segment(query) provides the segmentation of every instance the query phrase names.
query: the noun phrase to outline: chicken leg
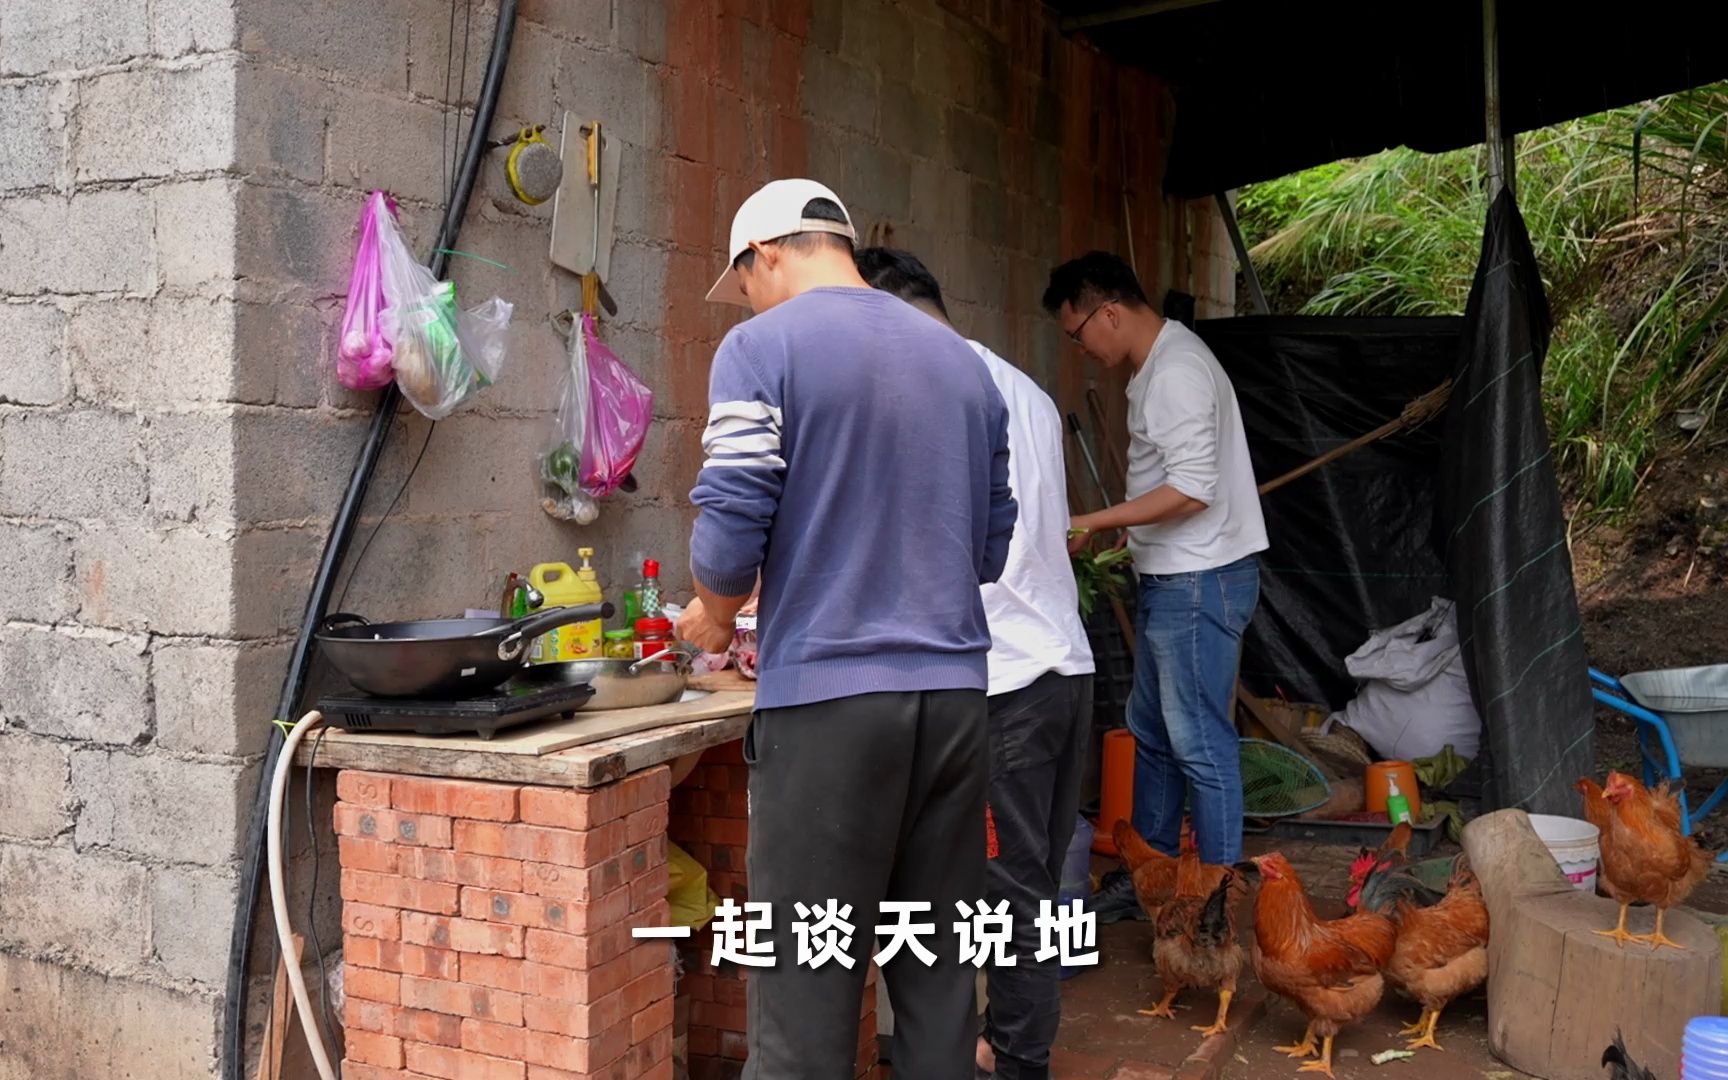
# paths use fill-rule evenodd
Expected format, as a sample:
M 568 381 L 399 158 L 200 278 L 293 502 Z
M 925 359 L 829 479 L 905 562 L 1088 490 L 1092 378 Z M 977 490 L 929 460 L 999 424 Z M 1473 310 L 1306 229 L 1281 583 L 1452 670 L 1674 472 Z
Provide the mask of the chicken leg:
M 1441 1009 L 1435 1009 L 1426 1013 L 1427 1021 L 1425 1029 L 1420 1037 L 1407 1044 L 1406 1050 L 1414 1050 L 1425 1047 L 1437 1050 L 1443 1050 L 1435 1038 L 1435 1032 L 1441 1013 Z
M 1227 1018 L 1229 1007 L 1233 994 L 1231 990 L 1220 990 L 1219 995 L 1219 1002 L 1217 1014 L 1214 1023 L 1209 1026 L 1193 1025 L 1190 1029 L 1209 1037 L 1223 1033 L 1227 1030 Z
M 1663 932 L 1663 923 L 1666 909 L 1657 908 L 1655 931 L 1651 934 L 1629 936 L 1625 940 L 1647 943 L 1654 949 L 1667 946 L 1679 949 L 1685 949 L 1682 945 L 1667 937 Z
M 1623 948 L 1626 942 L 1637 939 L 1626 930 L 1626 921 L 1629 907 L 1628 903 L 1621 903 L 1618 922 L 1616 929 L 1612 930 L 1594 932 L 1595 934 L 1612 938 Z
M 1421 1035 L 1426 1031 L 1429 1012 L 1425 1009 L 1415 1022 L 1400 1029 L 1399 1035 Z
M 1331 1059 L 1334 1040 L 1334 1036 L 1328 1035 L 1323 1038 L 1323 1047 L 1320 1059 L 1315 1061 L 1309 1062 L 1299 1067 L 1298 1072 L 1320 1072 L 1331 1078 L 1333 1074 Z
M 1290 1046 L 1274 1046 L 1275 1050 L 1292 1058 L 1303 1058 L 1313 1055 L 1317 1049 L 1315 1042 L 1314 1022 L 1310 1022 L 1300 1043 Z
M 1144 1016 L 1175 1019 L 1175 1016 L 1172 1005 L 1181 988 L 1173 987 L 1166 991 L 1165 995 L 1153 1008 L 1138 1010 L 1139 1014 Z

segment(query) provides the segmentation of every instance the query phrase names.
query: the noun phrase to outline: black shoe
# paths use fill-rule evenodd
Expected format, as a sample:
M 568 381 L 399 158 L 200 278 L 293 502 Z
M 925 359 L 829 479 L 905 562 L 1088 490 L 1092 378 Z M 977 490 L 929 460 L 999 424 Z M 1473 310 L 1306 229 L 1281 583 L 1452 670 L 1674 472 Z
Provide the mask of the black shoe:
M 1088 908 L 1095 916 L 1099 924 L 1108 924 L 1127 919 L 1150 922 L 1150 917 L 1141 906 L 1135 892 L 1131 876 L 1124 870 L 1116 870 L 1105 874 L 1098 889 L 1089 899 Z

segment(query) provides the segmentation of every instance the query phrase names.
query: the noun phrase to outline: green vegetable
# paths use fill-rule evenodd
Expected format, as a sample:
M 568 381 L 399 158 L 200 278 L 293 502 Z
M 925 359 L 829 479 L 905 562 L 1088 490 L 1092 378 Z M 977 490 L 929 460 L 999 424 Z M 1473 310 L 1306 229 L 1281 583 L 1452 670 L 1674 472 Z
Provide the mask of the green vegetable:
M 579 472 L 580 456 L 572 443 L 564 442 L 544 456 L 542 460 L 542 476 L 548 482 L 554 484 L 569 494 L 575 494 L 580 482 Z
M 1107 599 L 1119 597 L 1123 588 L 1129 583 L 1130 575 L 1123 567 L 1133 556 L 1127 548 L 1111 548 L 1095 553 L 1083 551 L 1070 556 L 1079 592 L 1079 607 L 1083 618 L 1089 618 L 1101 593 Z

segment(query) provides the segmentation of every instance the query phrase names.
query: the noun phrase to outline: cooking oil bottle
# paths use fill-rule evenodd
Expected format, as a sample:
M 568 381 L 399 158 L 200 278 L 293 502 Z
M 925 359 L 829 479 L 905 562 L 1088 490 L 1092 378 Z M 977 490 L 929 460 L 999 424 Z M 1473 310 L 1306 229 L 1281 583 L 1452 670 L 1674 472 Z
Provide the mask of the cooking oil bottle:
M 581 548 L 578 553 L 583 562 L 579 570 L 562 563 L 539 564 L 530 569 L 529 580 L 545 597 L 542 607 L 567 606 L 602 603 L 604 595 L 596 573 L 591 564 L 594 548 Z M 602 619 L 556 627 L 535 640 L 531 649 L 530 662 L 535 664 L 599 658 L 602 654 Z

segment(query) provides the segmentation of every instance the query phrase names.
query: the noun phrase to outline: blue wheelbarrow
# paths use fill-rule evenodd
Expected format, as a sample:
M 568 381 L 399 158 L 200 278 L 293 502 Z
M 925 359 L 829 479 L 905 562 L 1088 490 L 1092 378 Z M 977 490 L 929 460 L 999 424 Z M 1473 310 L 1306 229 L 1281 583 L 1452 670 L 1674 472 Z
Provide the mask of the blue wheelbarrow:
M 1690 836 L 1696 823 L 1714 811 L 1728 795 L 1728 780 L 1724 780 L 1695 810 L 1691 809 L 1682 774 L 1682 767 L 1728 769 L 1728 664 L 1632 673 L 1618 679 L 1590 668 L 1594 700 L 1636 720 L 1644 783 L 1651 787 L 1664 780 L 1679 794 L 1682 830 Z M 1717 861 L 1728 861 L 1727 850 L 1717 856 Z

